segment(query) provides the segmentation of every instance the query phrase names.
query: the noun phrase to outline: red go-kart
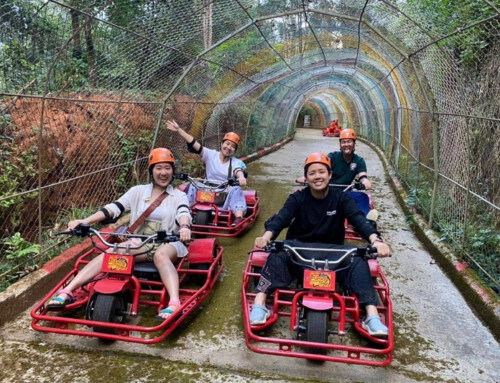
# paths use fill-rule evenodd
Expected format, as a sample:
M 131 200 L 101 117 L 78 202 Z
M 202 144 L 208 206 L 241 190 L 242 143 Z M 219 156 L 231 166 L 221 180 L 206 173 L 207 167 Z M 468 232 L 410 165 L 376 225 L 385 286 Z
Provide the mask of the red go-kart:
M 340 131 L 338 131 L 330 130 L 329 128 L 322 130 L 322 135 L 326 137 L 339 137 L 340 135 Z
M 260 353 L 300 358 L 317 361 L 328 361 L 377 366 L 384 366 L 391 363 L 394 345 L 393 334 L 392 307 L 388 283 L 375 258 L 376 254 L 370 254 L 373 248 L 329 245 L 320 248 L 308 247 L 295 247 L 292 242 L 275 241 L 264 249 L 254 249 L 251 253 L 244 272 L 242 291 L 243 314 L 246 344 L 253 351 Z M 378 311 L 389 331 L 387 338 L 378 338 L 370 335 L 362 326 L 362 316 L 357 298 L 351 294 L 344 294 L 336 289 L 336 270 L 349 267 L 351 258 L 356 256 L 368 258 L 371 273 L 379 300 Z M 303 280 L 297 281 L 296 286 L 276 290 L 273 295 L 268 297 L 267 306 L 272 312 L 265 325 L 251 326 L 249 320 L 249 313 L 256 294 L 254 289 L 269 252 L 285 250 L 294 262 L 305 267 Z
M 247 206 L 247 210 L 243 220 L 236 224 L 234 214 L 231 210 L 221 208 L 227 198 L 229 186 L 239 186 L 238 180 L 230 179 L 224 182 L 212 181 L 200 178 L 193 178 L 186 174 L 182 173 L 176 175 L 177 179 L 188 181 L 188 183 L 180 186 L 181 190 L 186 191 L 189 184 L 196 189 L 196 200 L 191 206 L 191 211 L 193 218 L 192 233 L 199 236 L 206 236 L 233 237 L 238 235 L 248 227 L 256 220 L 259 210 L 259 198 L 255 190 L 243 190 Z
M 338 121 L 332 121 L 330 125 L 325 129 L 322 131 L 322 135 L 328 137 L 339 137 L 342 129 L 340 125 L 336 122 Z
M 98 231 L 86 225 L 81 225 L 75 229 L 63 234 L 67 234 L 91 238 L 93 248 L 80 256 L 74 267 L 31 311 L 32 321 L 31 325 L 35 330 L 62 334 L 95 337 L 110 341 L 116 340 L 150 344 L 162 341 L 191 313 L 202 303 L 214 286 L 223 268 L 222 257 L 223 249 L 215 239 L 197 239 L 190 243 L 187 256 L 180 259 L 176 266 L 179 277 L 181 308 L 162 322 L 157 321 L 155 317 L 161 309 L 168 306 L 169 297 L 165 287 L 153 262 L 134 263 L 135 256 L 142 253 L 131 254 L 130 250 L 139 249 L 149 243 L 162 243 L 180 240 L 177 234 L 167 235 L 164 230 L 150 236 L 146 236 L 115 233 L 108 229 Z M 49 309 L 47 303 L 63 287 L 94 257 L 105 251 L 101 273 L 95 278 L 73 292 L 74 301 L 61 308 Z M 116 236 L 125 236 L 139 238 L 144 241 L 137 245 L 122 245 Z

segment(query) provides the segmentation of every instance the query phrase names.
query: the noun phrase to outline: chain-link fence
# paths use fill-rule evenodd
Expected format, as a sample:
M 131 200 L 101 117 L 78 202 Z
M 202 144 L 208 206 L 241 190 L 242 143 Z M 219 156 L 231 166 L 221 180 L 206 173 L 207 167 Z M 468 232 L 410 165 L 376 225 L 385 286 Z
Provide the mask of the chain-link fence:
M 191 172 L 193 165 L 180 139 L 165 128 L 165 122 L 172 118 L 207 146 L 216 148 L 224 132 L 235 131 L 243 138 L 239 155 L 249 154 L 292 135 L 297 125 L 323 129 L 336 118 L 343 127 L 351 127 L 384 150 L 408 192 L 408 203 L 425 217 L 436 231 L 494 288 L 498 288 L 500 275 L 500 178 L 500 128 L 499 69 L 500 5 L 488 0 L 467 0 L 454 5 L 444 0 L 394 2 L 386 0 L 216 0 L 164 1 L 4 0 L 0 6 L 0 222 L 1 238 L 0 289 L 61 251 L 49 233 L 113 200 L 133 184 L 146 181 L 145 158 L 152 147 L 165 146 L 173 150 L 180 167 Z

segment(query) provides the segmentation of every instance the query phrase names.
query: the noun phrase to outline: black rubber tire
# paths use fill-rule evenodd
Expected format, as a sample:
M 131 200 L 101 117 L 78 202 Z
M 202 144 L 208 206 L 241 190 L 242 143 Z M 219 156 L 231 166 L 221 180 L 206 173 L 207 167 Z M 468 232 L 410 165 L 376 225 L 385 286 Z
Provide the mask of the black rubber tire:
M 211 219 L 212 212 L 210 211 L 201 210 L 196 212 L 195 221 L 194 223 L 198 225 L 207 225 L 210 223 Z
M 206 274 L 193 274 L 192 273 L 191 278 L 196 284 L 202 285 L 204 284 L 206 280 L 208 275 Z M 197 264 L 192 264 L 190 265 L 190 269 L 197 270 L 207 270 L 209 269 L 211 264 L 209 263 L 195 263 Z
M 122 323 L 124 319 L 124 312 L 126 308 L 126 302 L 122 295 L 118 294 L 113 295 L 103 294 L 96 294 L 95 299 L 93 296 L 93 305 L 89 313 L 89 319 L 96 321 L 114 323 Z M 115 329 L 103 327 L 95 326 L 93 328 L 95 332 L 114 334 L 117 333 Z
M 308 341 L 320 343 L 327 343 L 328 337 L 328 329 L 329 311 L 319 311 L 315 310 L 307 309 L 306 314 L 306 340 Z M 325 355 L 327 350 L 323 348 L 308 348 L 307 352 L 314 354 L 318 354 Z

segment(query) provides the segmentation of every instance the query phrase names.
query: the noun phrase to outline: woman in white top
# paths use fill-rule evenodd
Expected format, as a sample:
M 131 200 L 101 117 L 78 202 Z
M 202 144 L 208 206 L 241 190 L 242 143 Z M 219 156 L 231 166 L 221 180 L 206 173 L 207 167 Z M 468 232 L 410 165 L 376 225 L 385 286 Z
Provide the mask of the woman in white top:
M 243 162 L 233 156 L 237 149 L 240 139 L 236 133 L 232 132 L 226 133 L 221 143 L 220 151 L 209 149 L 204 147 L 191 135 L 185 131 L 174 121 L 167 121 L 167 128 L 172 131 L 178 133 L 187 142 L 189 151 L 199 154 L 202 160 L 205 164 L 206 172 L 206 179 L 211 181 L 222 182 L 234 177 L 239 182 L 240 186 L 234 186 L 230 187 L 228 195 L 222 209 L 229 209 L 234 213 L 235 217 L 233 225 L 237 225 L 243 220 L 247 207 L 244 195 L 241 186 L 246 186 L 247 184 L 244 172 L 245 166 Z M 193 187 L 190 187 L 187 193 L 190 203 L 194 203 L 196 192 Z
M 191 239 L 191 217 L 187 195 L 171 185 L 175 168 L 175 160 L 170 150 L 163 148 L 156 148 L 151 151 L 148 162 L 149 172 L 152 177 L 152 184 L 134 186 L 116 201 L 107 205 L 87 218 L 70 221 L 67 229 L 73 229 L 80 224 L 94 224 L 109 219 L 116 219 L 125 212 L 130 211 L 131 215 L 130 223 L 135 222 L 149 206 L 163 193 L 168 193 L 159 206 L 152 211 L 134 233 L 150 235 L 159 230 L 164 230 L 168 233 L 173 232 L 179 232 L 180 241 L 163 244 L 155 247 L 151 247 L 149 253 L 136 256 L 136 262 L 153 261 L 159 272 L 161 278 L 167 289 L 170 299 L 168 306 L 159 312 L 158 319 L 163 320 L 167 318 L 180 308 L 179 289 L 179 279 L 174 263 L 178 258 L 183 257 L 187 254 L 187 247 L 182 243 Z M 85 266 L 64 289 L 60 290 L 48 303 L 48 308 L 61 308 L 74 300 L 72 292 L 99 274 L 104 254 L 100 254 Z M 128 241 L 137 242 L 139 239 L 132 239 Z M 144 248 L 135 251 L 144 251 Z

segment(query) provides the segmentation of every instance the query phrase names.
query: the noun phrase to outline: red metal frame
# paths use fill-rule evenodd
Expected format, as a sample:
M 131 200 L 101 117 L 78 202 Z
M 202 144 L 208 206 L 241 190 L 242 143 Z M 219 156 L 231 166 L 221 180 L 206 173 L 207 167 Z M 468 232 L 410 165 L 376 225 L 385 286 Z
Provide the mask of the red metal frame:
M 168 295 L 162 281 L 157 281 L 140 279 L 135 276 L 130 277 L 133 285 L 131 302 L 129 312 L 130 317 L 138 316 L 135 324 L 99 322 L 85 319 L 85 309 L 92 292 L 92 284 L 87 285 L 86 290 L 79 288 L 74 293 L 75 301 L 61 310 L 48 310 L 46 304 L 60 289 L 67 285 L 70 279 L 99 252 L 93 249 L 88 251 L 79 258 L 74 267 L 57 286 L 52 289 L 31 311 L 32 320 L 31 324 L 32 328 L 38 331 L 72 335 L 95 337 L 110 340 L 115 340 L 149 344 L 157 343 L 165 339 L 190 314 L 198 307 L 211 291 L 223 269 L 222 257 L 224 250 L 214 238 L 194 240 L 189 247 L 189 254 L 180 260 L 176 267 L 179 275 L 181 307 L 177 314 L 172 315 L 166 320 L 153 326 L 149 325 L 160 308 L 166 307 L 168 300 Z M 189 283 L 188 276 L 195 274 L 206 275 L 205 283 L 198 288 L 193 288 Z M 113 329 L 117 331 L 116 335 L 92 331 L 94 326 Z M 209 263 L 210 267 L 206 270 L 189 268 L 190 263 Z M 148 313 L 147 307 L 153 307 L 153 313 Z
M 254 352 L 281 356 L 301 358 L 312 360 L 336 362 L 375 366 L 385 366 L 391 363 L 394 346 L 392 308 L 388 282 L 376 260 L 369 260 L 370 268 L 374 282 L 381 304 L 377 307 L 382 320 L 390 330 L 387 339 L 377 338 L 369 335 L 367 331 L 362 328 L 360 310 L 356 296 L 344 296 L 335 292 L 327 293 L 331 295 L 333 309 L 331 312 L 329 328 L 338 333 L 334 335 L 329 335 L 329 343 L 317 343 L 296 339 L 296 329 L 298 325 L 298 316 L 302 306 L 301 302 L 309 292 L 302 289 L 296 289 L 276 290 L 273 296 L 268 298 L 267 306 L 271 308 L 271 315 L 269 319 L 264 325 L 250 327 L 249 314 L 255 296 L 254 287 L 255 281 L 260 275 L 256 268 L 262 267 L 265 261 L 266 253 L 259 251 L 251 254 L 245 268 L 242 289 L 242 302 L 246 345 Z M 327 350 L 325 355 L 309 353 L 305 350 L 312 348 Z M 291 330 L 289 336 L 284 336 L 282 330 L 287 327 Z M 278 323 L 282 325 L 274 332 L 272 327 Z
M 191 208 L 192 215 L 195 217 L 199 208 L 201 211 L 212 211 L 213 217 L 213 221 L 208 225 L 192 224 L 192 234 L 200 236 L 221 237 L 233 237 L 239 235 L 255 221 L 259 212 L 259 198 L 255 190 L 243 190 L 247 206 L 247 212 L 245 217 L 239 224 L 232 226 L 235 217 L 231 210 L 221 209 L 216 205 L 212 204 L 201 204 L 197 202 L 192 205 Z

